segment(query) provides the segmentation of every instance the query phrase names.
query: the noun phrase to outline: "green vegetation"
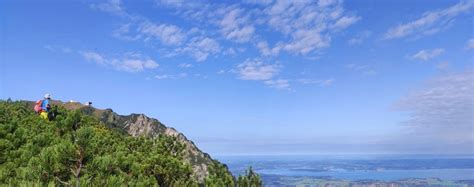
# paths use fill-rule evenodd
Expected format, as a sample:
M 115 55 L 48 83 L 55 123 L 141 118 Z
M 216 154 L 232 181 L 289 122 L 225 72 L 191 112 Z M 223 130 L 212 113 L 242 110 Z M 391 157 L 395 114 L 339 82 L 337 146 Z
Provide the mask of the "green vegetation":
M 226 172 L 227 170 L 226 166 L 215 161 L 209 166 L 209 171 L 210 175 L 205 179 L 205 183 L 209 186 L 215 187 L 228 186 L 234 186 L 234 178 L 230 173 Z
M 238 186 L 245 187 L 258 187 L 262 186 L 262 181 L 259 175 L 252 170 L 252 167 L 250 167 L 246 172 L 245 170 L 245 175 L 242 176 L 242 175 L 239 176 L 237 182 Z
M 76 110 L 67 110 L 61 107 L 57 109 L 59 114 L 54 121 L 47 121 L 42 119 L 34 113 L 30 105 L 25 102 L 14 102 L 10 101 L 0 101 L 0 184 L 30 186 L 34 184 L 76 186 L 104 185 L 111 186 L 200 186 L 193 175 L 192 166 L 186 162 L 184 155 L 185 146 L 173 137 L 163 135 L 154 138 L 129 136 L 117 130 L 111 129 L 91 115 L 87 115 Z M 226 166 L 215 161 L 209 168 L 209 174 L 203 183 L 207 186 L 234 186 L 234 178 L 227 170 Z

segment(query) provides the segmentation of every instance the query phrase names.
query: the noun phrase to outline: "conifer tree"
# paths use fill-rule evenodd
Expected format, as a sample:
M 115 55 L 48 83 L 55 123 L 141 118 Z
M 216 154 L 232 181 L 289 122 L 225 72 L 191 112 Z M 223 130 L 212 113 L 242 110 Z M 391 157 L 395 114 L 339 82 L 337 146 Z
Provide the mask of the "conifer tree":
M 263 183 L 260 177 L 257 173 L 253 171 L 252 167 L 249 167 L 249 169 L 245 171 L 245 175 L 239 175 L 238 179 L 237 180 L 237 186 L 242 187 L 261 187 Z

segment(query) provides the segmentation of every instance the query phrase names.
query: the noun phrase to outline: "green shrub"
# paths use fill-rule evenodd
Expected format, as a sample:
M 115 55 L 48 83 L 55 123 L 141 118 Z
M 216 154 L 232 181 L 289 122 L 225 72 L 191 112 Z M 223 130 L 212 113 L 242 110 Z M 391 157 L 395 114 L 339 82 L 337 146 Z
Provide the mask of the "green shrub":
M 174 138 L 167 136 L 160 136 L 156 138 L 134 137 L 124 135 L 118 131 L 107 128 L 104 124 L 91 116 L 83 114 L 78 111 L 71 111 L 58 107 L 59 116 L 53 121 L 46 121 L 36 115 L 26 102 L 0 101 L 0 184 L 5 184 L 17 186 L 31 186 L 35 184 L 46 185 L 73 185 L 88 186 L 92 185 L 121 186 L 125 185 L 138 186 L 197 186 L 197 182 L 192 176 L 192 168 L 185 160 L 183 152 L 185 147 Z

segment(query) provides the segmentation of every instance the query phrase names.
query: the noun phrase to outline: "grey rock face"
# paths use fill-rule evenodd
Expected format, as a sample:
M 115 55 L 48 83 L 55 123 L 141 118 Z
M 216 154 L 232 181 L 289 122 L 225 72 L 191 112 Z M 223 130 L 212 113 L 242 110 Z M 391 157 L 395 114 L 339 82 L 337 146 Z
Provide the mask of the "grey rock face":
M 156 119 L 150 118 L 143 114 L 133 114 L 126 116 L 119 115 L 114 112 L 110 110 L 106 110 L 100 113 L 99 119 L 108 125 L 113 128 L 118 128 L 126 131 L 129 135 L 134 136 L 142 136 L 155 137 L 161 135 L 165 135 L 175 137 L 179 140 L 178 141 L 184 144 L 186 148 L 185 156 L 187 161 L 192 165 L 195 177 L 199 182 L 203 182 L 205 177 L 208 175 L 208 165 L 212 163 L 212 158 L 208 154 L 201 151 L 193 142 L 189 140 L 181 133 L 177 131 L 173 128 L 167 127 L 160 122 Z

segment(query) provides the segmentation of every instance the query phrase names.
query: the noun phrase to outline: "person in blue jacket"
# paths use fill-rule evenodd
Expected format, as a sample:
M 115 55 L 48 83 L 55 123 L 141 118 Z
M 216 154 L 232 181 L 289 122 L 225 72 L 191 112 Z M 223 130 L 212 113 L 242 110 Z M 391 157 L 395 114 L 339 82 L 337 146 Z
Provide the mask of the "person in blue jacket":
M 49 94 L 45 94 L 44 99 L 41 104 L 41 111 L 40 116 L 44 119 L 48 119 L 48 113 L 51 108 L 51 105 L 49 103 L 51 99 L 51 95 Z

